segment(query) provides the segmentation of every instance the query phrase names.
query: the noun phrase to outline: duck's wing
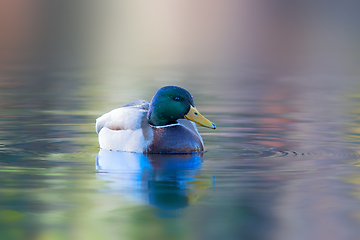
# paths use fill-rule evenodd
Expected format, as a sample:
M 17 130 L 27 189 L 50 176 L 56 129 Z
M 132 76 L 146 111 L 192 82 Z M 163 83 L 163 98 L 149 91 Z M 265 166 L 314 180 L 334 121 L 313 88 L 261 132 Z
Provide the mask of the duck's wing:
M 148 101 L 144 100 L 136 100 L 138 101 L 134 101 L 127 104 L 121 107 L 130 107 L 142 109 L 147 110 L 149 110 L 149 105 L 150 103 Z
M 96 119 L 96 132 L 99 133 L 101 129 L 105 127 L 111 130 L 136 130 L 141 128 L 147 118 L 147 114 L 149 106 L 149 102 L 142 100 L 138 100 L 125 105 L 122 107 L 113 110 L 107 113 Z

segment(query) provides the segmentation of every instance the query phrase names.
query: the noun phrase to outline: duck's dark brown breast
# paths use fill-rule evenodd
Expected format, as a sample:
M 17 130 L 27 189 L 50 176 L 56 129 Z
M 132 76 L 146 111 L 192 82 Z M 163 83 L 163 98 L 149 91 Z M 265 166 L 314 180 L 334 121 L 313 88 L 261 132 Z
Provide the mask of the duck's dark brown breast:
M 200 152 L 204 151 L 204 147 L 202 142 L 197 135 L 187 128 L 180 125 L 173 125 L 175 126 L 156 128 L 158 127 L 152 127 L 153 133 L 153 140 L 152 142 L 145 151 L 145 153 L 162 153 L 166 154 L 175 153 L 193 153 Z

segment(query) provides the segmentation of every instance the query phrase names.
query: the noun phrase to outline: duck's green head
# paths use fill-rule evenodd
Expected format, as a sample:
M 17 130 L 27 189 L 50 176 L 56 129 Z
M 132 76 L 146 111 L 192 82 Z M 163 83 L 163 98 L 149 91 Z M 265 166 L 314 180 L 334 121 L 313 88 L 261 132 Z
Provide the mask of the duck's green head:
M 214 124 L 200 114 L 196 109 L 194 105 L 193 99 L 190 93 L 186 90 L 180 87 L 174 86 L 165 86 L 157 91 L 150 102 L 150 106 L 148 114 L 148 119 L 150 124 L 154 126 L 162 126 L 176 123 L 178 119 L 182 119 L 185 118 L 189 120 L 193 121 L 205 127 L 214 129 L 216 128 L 215 124 Z

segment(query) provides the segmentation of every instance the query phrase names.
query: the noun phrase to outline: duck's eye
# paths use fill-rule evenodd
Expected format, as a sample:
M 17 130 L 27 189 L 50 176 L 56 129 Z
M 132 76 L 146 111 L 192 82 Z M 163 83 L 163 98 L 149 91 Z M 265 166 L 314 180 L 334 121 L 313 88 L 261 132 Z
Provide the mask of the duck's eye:
M 174 99 L 173 97 L 174 101 L 178 102 L 182 99 L 179 97 L 174 97 Z

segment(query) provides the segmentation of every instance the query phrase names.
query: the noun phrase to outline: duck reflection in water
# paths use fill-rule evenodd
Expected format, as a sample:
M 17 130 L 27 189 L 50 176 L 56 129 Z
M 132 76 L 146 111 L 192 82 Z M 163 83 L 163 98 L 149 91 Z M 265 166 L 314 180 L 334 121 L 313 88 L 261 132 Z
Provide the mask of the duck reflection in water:
M 119 193 L 126 196 L 129 200 L 143 202 L 150 204 L 164 210 L 175 210 L 185 208 L 195 201 L 199 196 L 203 194 L 203 190 L 211 186 L 213 180 L 207 177 L 199 179 L 196 172 L 200 169 L 203 162 L 203 153 L 195 154 L 162 155 L 158 154 L 145 155 L 140 153 L 136 153 L 115 151 L 110 151 L 101 149 L 97 157 L 96 166 L 99 178 L 108 182 L 106 185 L 111 192 Z

